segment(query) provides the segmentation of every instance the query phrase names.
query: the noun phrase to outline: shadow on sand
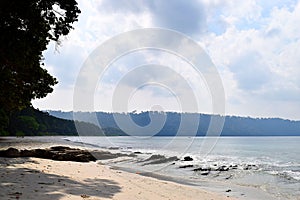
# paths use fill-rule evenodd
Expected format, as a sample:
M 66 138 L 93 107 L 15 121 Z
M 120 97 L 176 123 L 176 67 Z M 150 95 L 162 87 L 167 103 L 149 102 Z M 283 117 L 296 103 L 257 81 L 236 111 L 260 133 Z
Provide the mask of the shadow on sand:
M 117 184 L 119 183 L 107 179 L 93 178 L 83 180 L 83 182 L 78 182 L 73 180 L 68 177 L 51 174 L 41 171 L 28 168 L 14 168 L 8 167 L 21 162 L 34 162 L 29 160 L 22 158 L 24 159 L 6 159 L 5 162 L 0 162 L 0 199 L 29 199 L 58 200 L 62 198 L 65 194 L 69 194 L 77 196 L 83 199 L 92 196 L 104 198 L 111 198 L 117 193 L 121 191 L 121 187 Z

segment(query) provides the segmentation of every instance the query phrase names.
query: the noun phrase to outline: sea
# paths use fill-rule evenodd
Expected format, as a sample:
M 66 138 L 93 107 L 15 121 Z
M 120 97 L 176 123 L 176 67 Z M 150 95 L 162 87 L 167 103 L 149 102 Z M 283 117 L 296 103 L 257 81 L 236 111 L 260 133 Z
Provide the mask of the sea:
M 113 168 L 165 180 L 172 181 L 224 194 L 224 195 L 236 197 L 240 199 L 300 199 L 300 137 L 140 137 L 127 136 L 123 137 L 67 137 L 63 139 L 73 143 L 82 144 L 89 148 L 94 148 L 121 154 L 126 156 L 121 156 L 115 159 L 102 160 L 101 163 L 107 164 Z

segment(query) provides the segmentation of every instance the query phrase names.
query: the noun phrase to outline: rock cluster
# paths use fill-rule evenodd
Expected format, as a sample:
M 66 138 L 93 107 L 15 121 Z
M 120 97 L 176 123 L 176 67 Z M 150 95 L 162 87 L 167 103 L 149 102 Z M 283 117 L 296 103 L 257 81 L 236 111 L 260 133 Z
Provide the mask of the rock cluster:
M 243 164 L 237 165 L 239 164 L 222 165 L 218 166 L 218 164 L 213 164 L 210 166 L 200 166 L 194 163 L 192 164 L 182 165 L 178 167 L 181 169 L 190 168 L 194 168 L 193 171 L 198 173 L 201 175 L 205 176 L 209 175 L 212 171 L 212 174 L 217 174 L 221 172 L 227 172 L 233 170 L 258 170 L 259 168 L 260 167 L 254 164 Z M 182 161 L 193 161 L 194 159 L 190 156 L 185 156 Z M 232 177 L 230 176 L 225 179 L 229 179 Z M 175 164 L 174 162 L 173 164 Z
M 184 160 L 182 161 L 193 161 L 193 158 L 189 156 L 184 157 Z
M 226 165 L 219 166 L 215 165 L 212 167 L 200 167 L 193 169 L 193 171 L 198 172 L 200 172 L 201 175 L 209 175 L 211 171 L 212 172 L 227 172 L 227 171 L 240 169 L 245 170 L 258 170 L 259 168 L 258 166 L 253 164 L 244 165 L 238 166 L 237 164 L 235 165 L 230 165 L 226 166 Z M 229 176 L 228 180 L 230 178 Z
M 206 167 L 200 167 L 193 170 L 194 171 L 221 171 L 219 172 L 224 171 L 228 171 L 229 169 L 230 168 L 224 165 L 216 168 Z
M 142 164 L 143 166 L 146 165 L 157 164 L 161 164 L 171 162 L 180 160 L 179 159 L 179 158 L 175 156 L 169 157 L 167 157 L 163 155 L 151 155 L 150 157 L 144 160 L 140 161 L 137 161 L 144 164 Z
M 15 148 L 9 148 L 5 150 L 1 150 L 0 153 L 0 157 L 33 157 L 63 161 L 70 161 L 83 162 L 96 161 L 96 159 L 89 151 L 80 149 L 67 147 L 63 146 L 55 146 L 48 149 L 39 149 L 23 150 L 19 150 Z

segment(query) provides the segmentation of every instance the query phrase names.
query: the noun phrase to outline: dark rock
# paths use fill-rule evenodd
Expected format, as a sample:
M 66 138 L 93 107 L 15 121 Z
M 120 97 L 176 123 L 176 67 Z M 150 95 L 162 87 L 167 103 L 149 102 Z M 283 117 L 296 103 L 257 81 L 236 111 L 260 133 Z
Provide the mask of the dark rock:
M 258 170 L 258 166 L 254 164 L 249 164 L 242 169 L 246 170 Z
M 55 153 L 52 158 L 53 160 L 64 161 L 70 161 L 74 160 L 74 155 L 70 154 L 62 153 Z
M 211 171 L 211 168 L 207 167 L 209 168 L 205 168 L 199 167 L 201 168 L 197 168 L 192 171 Z
M 229 167 L 225 166 L 221 166 L 216 170 L 221 172 L 222 171 L 229 171 Z
M 58 155 L 60 154 L 56 155 L 51 159 L 55 160 L 60 161 L 65 161 L 64 156 L 62 155 Z
M 20 156 L 23 157 L 33 157 L 35 155 L 34 151 L 30 150 L 21 150 L 20 152 Z
M 135 154 L 143 154 L 141 152 L 137 151 L 135 152 L 133 153 Z
M 84 158 L 87 159 L 89 161 L 96 161 L 97 159 L 91 154 L 90 154 Z
M 193 169 L 193 171 L 202 171 L 202 170 L 201 166 L 200 168 Z
M 160 155 L 152 155 L 151 157 L 141 162 L 145 163 L 141 165 L 145 165 L 160 164 L 161 164 L 165 163 L 177 161 L 176 160 L 179 158 L 175 156 L 171 157 L 167 157 Z
M 53 146 L 55 147 L 51 147 L 50 150 L 57 151 L 64 151 L 69 150 L 73 150 L 75 149 L 73 148 L 72 148 L 64 146 Z M 79 150 L 80 149 L 76 149 L 74 150 Z
M 83 199 L 88 198 L 90 198 L 90 196 L 85 194 L 81 194 L 83 195 L 80 195 Z
M 182 165 L 184 166 L 179 166 L 179 168 L 190 168 L 195 166 L 193 165 Z
M 204 172 L 202 172 L 201 175 L 205 176 L 209 175 L 210 172 L 208 171 Z
M 52 159 L 54 157 L 55 153 L 51 152 L 51 150 L 47 149 L 35 149 L 33 150 L 34 154 L 34 157 L 49 159 Z
M 1 156 L 6 157 L 19 157 L 20 155 L 20 153 L 18 149 L 14 148 L 10 148 L 8 149 L 1 152 L 3 153 L 0 153 Z
M 96 158 L 89 153 L 88 151 L 78 150 L 77 152 L 71 151 L 73 152 L 64 152 L 55 154 L 52 159 L 54 160 L 65 161 L 70 161 L 83 162 L 96 161 Z
M 121 148 L 119 147 L 110 147 L 107 149 L 114 150 L 119 150 Z
M 184 157 L 184 161 L 193 161 L 193 158 L 189 156 L 185 156 L 187 157 Z
M 233 190 L 229 189 L 227 190 L 225 191 L 227 192 L 231 192 Z
M 3 157 L 33 157 L 63 161 L 68 161 L 85 162 L 94 161 L 98 160 L 94 157 L 94 152 L 98 156 L 103 158 L 103 157 L 107 159 L 116 158 L 120 156 L 137 156 L 133 154 L 127 155 L 129 154 L 113 154 L 109 152 L 107 152 L 93 151 L 92 153 L 86 150 L 79 149 L 61 146 L 54 146 L 56 147 L 52 147 L 49 149 L 43 149 L 23 150 L 19 151 L 18 149 L 12 148 L 8 148 L 10 149 L 0 151 L 0 156 Z
M 95 159 L 92 155 L 88 155 L 80 154 L 82 155 L 78 155 L 75 157 L 75 161 L 79 162 L 83 162 L 96 161 L 96 157 Z
M 233 169 L 237 169 L 239 167 L 237 165 L 233 165 L 232 168 Z

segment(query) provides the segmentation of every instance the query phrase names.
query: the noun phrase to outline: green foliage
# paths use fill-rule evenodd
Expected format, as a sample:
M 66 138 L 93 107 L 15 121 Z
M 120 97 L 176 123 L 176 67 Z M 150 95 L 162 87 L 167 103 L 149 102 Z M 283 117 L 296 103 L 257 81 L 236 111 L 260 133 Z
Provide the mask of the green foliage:
M 10 135 L 17 136 L 27 136 L 62 135 L 68 136 L 74 135 L 78 135 L 76 128 L 82 129 L 89 135 L 93 135 L 98 136 L 103 135 L 102 130 L 96 125 L 84 122 L 76 122 L 78 127 L 75 127 L 74 121 L 62 119 L 51 116 L 46 112 L 44 112 L 37 110 L 32 107 L 29 107 L 17 112 L 10 116 L 8 131 Z
M 0 130 L 0 136 L 9 136 L 10 134 L 5 130 Z
M 35 118 L 31 116 L 19 116 L 18 119 L 20 126 L 21 130 L 22 130 L 28 135 L 30 135 L 34 133 L 39 129 L 39 125 Z
M 21 131 L 17 131 L 16 134 L 17 137 L 21 137 L 25 136 L 24 132 Z
M 0 0 L 0 30 L 1 34 L 0 41 L 0 120 L 5 119 L 0 125 L 0 131 L 4 130 L 6 119 L 14 112 L 29 106 L 32 99 L 42 98 L 53 91 L 53 87 L 58 81 L 53 77 L 42 67 L 43 63 L 43 57 L 42 53 L 46 48 L 50 40 L 58 42 L 60 37 L 68 34 L 72 28 L 72 23 L 76 21 L 80 12 L 77 6 L 77 0 Z

